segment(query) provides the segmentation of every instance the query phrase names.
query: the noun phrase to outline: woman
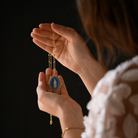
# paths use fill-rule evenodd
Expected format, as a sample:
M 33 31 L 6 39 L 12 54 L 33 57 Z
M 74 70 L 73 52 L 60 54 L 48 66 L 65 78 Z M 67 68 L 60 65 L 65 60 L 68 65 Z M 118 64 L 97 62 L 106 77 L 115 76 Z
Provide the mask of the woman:
M 59 118 L 63 133 L 64 138 L 118 138 L 138 138 L 138 55 L 138 16 L 136 0 L 127 1 L 125 0 L 78 0 L 77 3 L 79 13 L 86 32 L 90 39 L 94 40 L 97 46 L 99 63 L 96 61 L 91 54 L 85 42 L 77 32 L 70 28 L 54 24 L 40 24 L 39 28 L 35 28 L 31 34 L 33 38 L 33 42 L 46 51 L 52 54 L 53 50 L 52 46 L 53 44 L 53 32 L 55 32 L 56 49 L 54 50 L 56 59 L 65 66 L 80 76 L 92 97 L 92 98 L 87 107 L 89 111 L 88 117 L 84 117 L 84 122 L 81 108 L 68 94 L 63 80 L 61 76 L 60 77 L 62 81 L 62 85 L 60 93 L 53 93 L 49 91 L 47 84 L 49 77 L 53 72 L 50 68 L 46 69 L 46 74 L 40 71 L 38 82 L 37 92 L 38 96 L 38 104 L 40 109 Z M 124 51 L 124 53 L 133 57 L 132 59 L 121 64 L 115 69 L 107 72 L 104 62 L 102 60 L 102 47 L 106 47 L 109 54 L 107 59 L 111 59 L 111 54 L 114 54 L 114 61 L 116 58 L 116 54 L 114 48 Z M 109 61 L 105 64 L 108 65 Z

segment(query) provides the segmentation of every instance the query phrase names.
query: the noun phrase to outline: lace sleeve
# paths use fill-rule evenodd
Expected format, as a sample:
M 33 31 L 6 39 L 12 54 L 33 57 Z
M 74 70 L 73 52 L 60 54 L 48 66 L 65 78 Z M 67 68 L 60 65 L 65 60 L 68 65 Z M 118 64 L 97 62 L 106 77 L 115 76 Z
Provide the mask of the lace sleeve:
M 129 138 L 138 138 L 138 68 L 132 67 L 130 68 L 122 74 L 120 79 L 118 83 L 119 83 L 119 86 L 122 85 L 122 84 L 126 86 L 123 88 L 127 88 L 124 92 L 124 94 L 123 94 L 125 98 L 120 99 L 120 101 L 122 104 L 124 112 L 123 114 L 119 116 L 115 116 L 115 114 L 111 113 L 111 115 L 115 117 L 117 122 L 116 125 L 117 130 L 116 131 L 116 135 L 119 136 Z M 116 99 L 118 99 L 118 98 L 122 96 L 120 96 L 122 92 L 123 91 L 118 90 L 118 96 L 116 96 Z M 127 92 L 129 88 L 129 92 L 130 91 L 128 95 L 126 94 L 126 90 Z
M 129 68 L 122 73 L 118 75 L 118 73 L 113 71 L 109 71 L 103 79 L 98 83 L 96 88 L 94 91 L 92 100 L 88 103 L 87 107 L 89 111 L 89 113 L 88 117 L 84 117 L 85 132 L 82 134 L 82 138 L 138 138 L 138 66 L 134 66 L 130 68 Z M 110 80 L 115 80 L 113 81 Z

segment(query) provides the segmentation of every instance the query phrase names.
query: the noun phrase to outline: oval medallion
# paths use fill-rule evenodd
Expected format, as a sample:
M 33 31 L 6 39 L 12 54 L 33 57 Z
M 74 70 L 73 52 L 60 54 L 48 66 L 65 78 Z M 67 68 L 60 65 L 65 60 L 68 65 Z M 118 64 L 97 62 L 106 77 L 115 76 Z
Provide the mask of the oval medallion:
M 52 76 L 49 81 L 49 85 L 52 90 L 54 91 L 58 91 L 60 89 L 61 85 L 61 84 L 60 80 L 58 76 Z

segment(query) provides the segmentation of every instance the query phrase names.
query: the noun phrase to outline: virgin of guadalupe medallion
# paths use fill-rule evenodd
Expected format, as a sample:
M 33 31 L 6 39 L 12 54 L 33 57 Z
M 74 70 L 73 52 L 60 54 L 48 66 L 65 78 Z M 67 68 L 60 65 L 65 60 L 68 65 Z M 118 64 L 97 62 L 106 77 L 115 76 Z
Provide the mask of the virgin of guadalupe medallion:
M 59 77 L 55 75 L 54 75 L 52 76 L 51 76 L 48 83 L 51 90 L 55 91 L 53 92 L 59 91 L 61 86 L 61 82 Z

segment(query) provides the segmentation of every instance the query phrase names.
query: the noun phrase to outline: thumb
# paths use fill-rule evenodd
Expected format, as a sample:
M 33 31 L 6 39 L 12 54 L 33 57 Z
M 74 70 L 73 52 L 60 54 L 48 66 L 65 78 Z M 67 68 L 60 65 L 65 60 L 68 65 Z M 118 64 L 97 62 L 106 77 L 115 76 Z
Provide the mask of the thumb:
M 72 42 L 74 38 L 74 34 L 75 36 L 77 34 L 75 30 L 71 28 L 60 25 L 58 25 L 54 23 L 52 23 L 51 26 L 52 30 L 56 33 L 68 40 Z
M 38 81 L 37 92 L 38 96 L 42 95 L 46 90 L 46 83 L 45 74 L 42 72 L 39 73 Z

